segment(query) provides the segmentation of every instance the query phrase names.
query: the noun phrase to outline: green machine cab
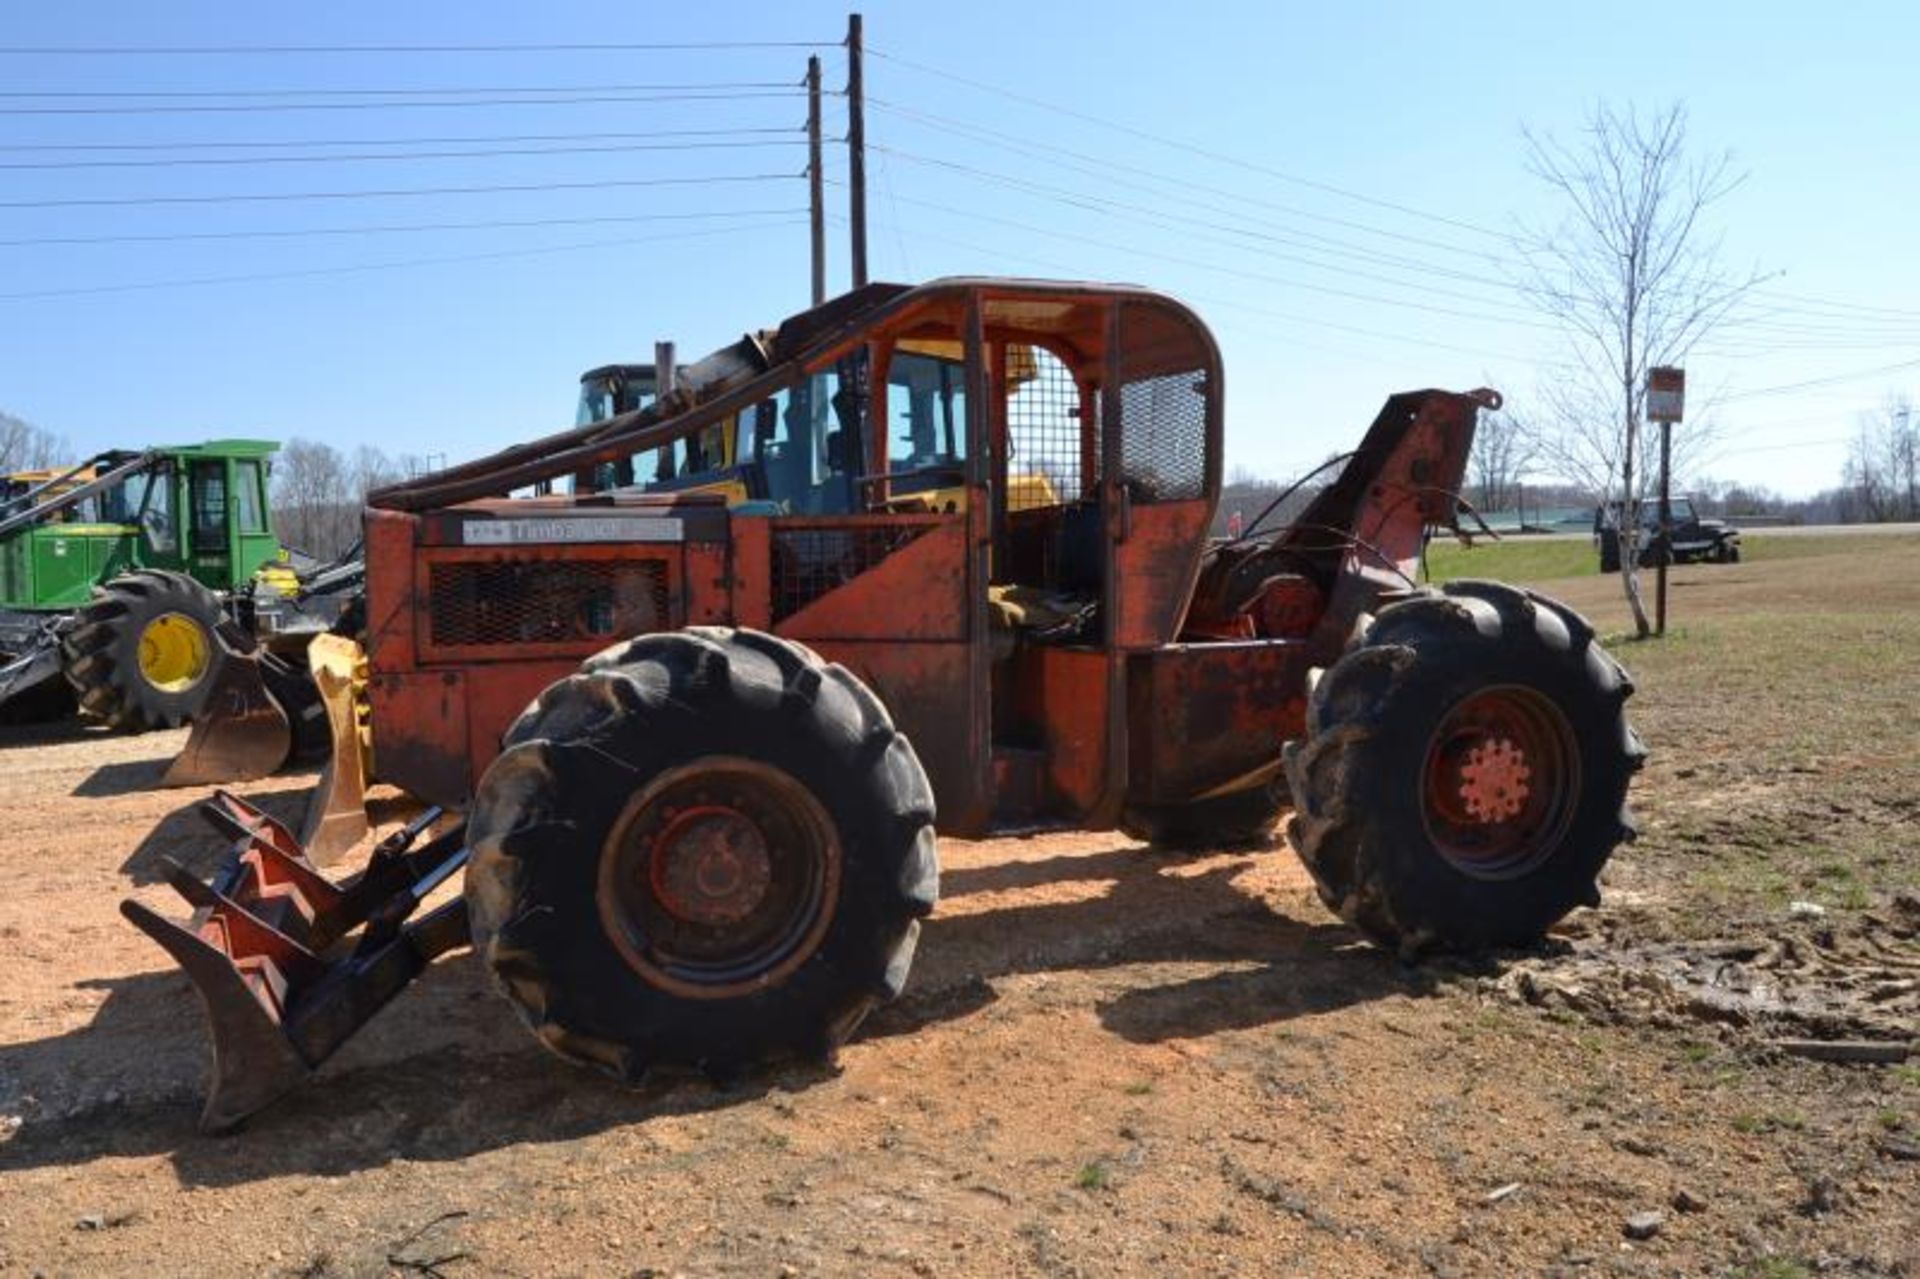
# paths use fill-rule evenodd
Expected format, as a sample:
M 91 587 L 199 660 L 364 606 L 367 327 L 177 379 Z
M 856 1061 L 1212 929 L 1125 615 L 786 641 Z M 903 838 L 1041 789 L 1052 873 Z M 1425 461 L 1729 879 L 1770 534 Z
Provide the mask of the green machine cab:
M 282 561 L 283 553 L 268 512 L 269 469 L 276 442 L 226 438 L 200 444 L 105 452 L 52 477 L 11 484 L 0 502 L 0 716 L 16 720 L 51 719 L 69 711 L 77 694 L 81 707 L 121 729 L 174 726 L 191 719 L 205 700 L 221 650 L 215 632 L 239 592 Z
M 94 472 L 93 479 L 62 485 L 59 476 L 19 495 L 0 516 L 0 609 L 25 612 L 70 611 L 89 603 L 95 587 L 124 572 L 145 568 L 182 572 L 214 591 L 231 591 L 280 558 L 280 545 L 268 518 L 267 487 L 269 462 L 279 445 L 263 440 L 227 439 L 197 445 L 104 453 L 70 472 Z

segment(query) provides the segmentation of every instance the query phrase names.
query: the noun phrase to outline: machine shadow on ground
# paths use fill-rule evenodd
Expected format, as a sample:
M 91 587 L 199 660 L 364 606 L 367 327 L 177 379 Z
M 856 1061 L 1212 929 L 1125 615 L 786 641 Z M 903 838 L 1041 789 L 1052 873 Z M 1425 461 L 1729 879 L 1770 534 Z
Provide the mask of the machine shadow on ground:
M 98 766 L 77 784 L 70 793 L 74 798 L 106 798 L 162 790 L 161 781 L 173 759 L 171 753 L 146 759 L 119 761 Z
M 61 719 L 42 723 L 20 724 L 0 722 L 0 753 L 16 748 L 49 746 L 72 743 L 107 736 L 111 731 L 101 725 L 89 723 L 73 715 Z
M 209 795 L 205 788 L 189 788 L 179 792 L 190 800 L 170 812 L 150 829 L 118 869 L 137 887 L 165 882 L 168 858 L 179 863 L 199 879 L 210 878 L 225 858 L 229 846 L 199 812 Z M 309 805 L 314 786 L 308 778 L 288 778 L 290 785 L 278 790 L 248 793 L 248 801 L 297 832 Z M 139 764 L 108 765 L 97 771 L 76 793 L 103 793 L 84 790 L 101 774 L 117 768 L 147 767 L 144 761 Z M 162 760 L 158 767 L 162 772 L 169 761 Z M 137 782 L 130 789 L 142 789 Z
M 682 1076 L 631 1088 L 541 1053 L 467 952 L 436 965 L 312 1081 L 227 1136 L 207 1137 L 195 1131 L 204 1033 L 185 978 L 169 971 L 112 979 L 109 995 L 89 1025 L 48 1039 L 0 1048 L 0 1081 L 48 1077 L 53 1072 L 108 1075 L 129 1065 L 101 1057 L 145 1050 L 145 1102 L 117 1100 L 101 1086 L 72 1119 L 29 1121 L 0 1152 L 0 1170 L 87 1164 L 99 1158 L 167 1154 L 188 1183 L 221 1187 L 291 1173 L 338 1175 L 394 1162 L 456 1160 L 515 1143 L 564 1141 L 665 1115 L 722 1110 L 777 1092 L 802 1091 L 835 1076 L 831 1067 L 792 1064 L 765 1070 L 730 1088 Z M 1096 973 L 1087 995 L 1105 1028 L 1132 1042 L 1153 1042 L 1272 1024 L 1382 998 L 1432 993 L 1438 979 L 1400 967 L 1341 924 L 1289 918 L 1235 884 L 1260 858 L 1288 856 L 1282 849 L 1190 865 L 1122 844 L 1087 854 L 957 869 L 944 876 L 944 899 L 957 909 L 926 923 L 908 992 L 869 1019 L 858 1040 L 885 1039 L 964 1019 L 1000 999 L 994 980 L 1041 972 Z M 1022 890 L 1078 892 L 1070 899 L 964 909 L 972 894 Z M 1179 964 L 1182 979 L 1165 984 L 1154 965 Z M 1218 965 L 1214 972 L 1191 976 L 1194 964 Z

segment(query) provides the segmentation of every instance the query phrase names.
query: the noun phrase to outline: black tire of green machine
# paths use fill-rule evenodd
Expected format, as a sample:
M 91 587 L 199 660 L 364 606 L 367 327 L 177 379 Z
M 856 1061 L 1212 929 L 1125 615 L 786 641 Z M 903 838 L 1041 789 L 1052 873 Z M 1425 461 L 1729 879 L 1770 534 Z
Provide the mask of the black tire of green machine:
M 642 637 L 607 650 L 543 691 L 507 732 L 503 751 L 478 786 L 472 811 L 466 893 L 476 950 L 535 1035 L 557 1054 L 635 1083 L 654 1067 L 695 1069 L 723 1083 L 760 1064 L 792 1057 L 828 1060 L 872 1008 L 899 995 L 911 965 L 921 920 L 934 909 L 938 891 L 934 795 L 916 755 L 877 697 L 852 673 L 789 641 L 753 630 L 703 627 Z M 811 957 L 777 983 L 728 998 L 690 997 L 654 985 L 627 963 L 597 913 L 597 883 L 603 846 L 630 796 L 667 769 L 716 753 L 744 757 L 780 768 L 810 791 L 835 827 L 843 862 L 831 922 Z
M 74 689 L 80 710 L 101 720 L 114 729 L 132 733 L 179 726 L 192 720 L 202 709 L 215 684 L 224 651 L 213 632 L 223 614 L 219 597 L 191 576 L 166 570 L 142 569 L 115 578 L 95 589 L 94 598 L 83 607 L 62 638 L 62 659 L 68 681 Z M 139 658 L 140 635 L 147 623 L 169 611 L 191 617 L 203 627 L 210 665 L 193 687 L 170 693 L 149 683 L 141 673 Z
M 1321 679 L 1309 703 L 1307 737 L 1285 748 L 1289 780 L 1298 804 L 1289 827 L 1290 841 L 1315 880 L 1321 899 L 1342 918 L 1407 961 L 1431 950 L 1474 951 L 1532 944 L 1574 907 L 1599 904 L 1598 874 L 1615 848 L 1637 834 L 1626 800 L 1628 785 L 1646 755 L 1623 710 L 1633 684 L 1578 613 L 1547 596 L 1499 583 L 1461 579 L 1389 607 Z M 1470 876 L 1435 848 L 1422 813 L 1425 758 L 1432 732 L 1452 706 L 1483 687 L 1512 685 L 1530 688 L 1553 702 L 1566 717 L 1577 758 L 1578 789 L 1564 832 L 1552 849 L 1522 872 L 1504 880 Z
M 1258 847 L 1270 845 L 1277 838 L 1276 825 L 1290 804 L 1284 780 L 1277 777 L 1268 784 L 1227 795 L 1179 804 L 1133 805 L 1124 810 L 1121 821 L 1122 832 L 1159 848 L 1182 851 L 1212 848 Z

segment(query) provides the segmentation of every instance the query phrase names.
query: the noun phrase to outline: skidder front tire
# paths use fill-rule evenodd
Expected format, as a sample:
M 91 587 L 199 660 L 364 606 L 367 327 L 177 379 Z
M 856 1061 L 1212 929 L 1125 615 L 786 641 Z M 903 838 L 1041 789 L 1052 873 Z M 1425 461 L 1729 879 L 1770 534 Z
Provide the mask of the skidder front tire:
M 561 1055 L 634 1082 L 655 1066 L 691 1067 L 723 1081 L 765 1061 L 793 1056 L 828 1059 L 873 1007 L 901 992 L 920 925 L 937 900 L 933 793 L 916 756 L 878 699 L 851 673 L 788 641 L 747 629 L 695 628 L 643 637 L 608 650 L 544 691 L 507 733 L 506 748 L 478 785 L 470 823 L 473 858 L 465 881 L 475 945 L 499 985 L 543 1043 Z
M 1288 834 L 1328 906 L 1379 943 L 1410 959 L 1429 949 L 1475 950 L 1532 943 L 1576 905 L 1598 905 L 1597 875 L 1615 847 L 1635 833 L 1625 802 L 1628 784 L 1645 754 L 1623 713 L 1633 685 L 1576 612 L 1544 596 L 1493 582 L 1460 581 L 1388 607 L 1320 681 L 1309 704 L 1307 737 L 1287 747 L 1288 776 L 1298 804 Z
M 97 589 L 93 600 L 81 610 L 62 638 L 62 660 L 81 710 L 124 732 L 177 727 L 198 715 L 212 689 L 223 652 L 213 632 L 224 614 L 219 599 L 206 586 L 184 574 L 159 570 L 140 570 L 115 578 Z

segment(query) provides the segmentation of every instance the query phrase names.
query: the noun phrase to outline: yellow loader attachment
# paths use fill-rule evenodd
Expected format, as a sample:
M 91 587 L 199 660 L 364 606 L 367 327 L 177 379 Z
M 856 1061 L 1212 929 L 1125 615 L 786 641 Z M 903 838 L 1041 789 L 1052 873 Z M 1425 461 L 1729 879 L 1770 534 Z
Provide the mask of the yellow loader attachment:
M 366 699 L 367 659 L 360 645 L 345 637 L 327 634 L 315 638 L 308 649 L 308 661 L 329 728 L 331 751 L 309 805 L 302 842 L 306 857 L 321 866 L 332 864 L 364 838 L 371 828 L 365 810 L 366 789 L 373 776 L 372 746 Z

